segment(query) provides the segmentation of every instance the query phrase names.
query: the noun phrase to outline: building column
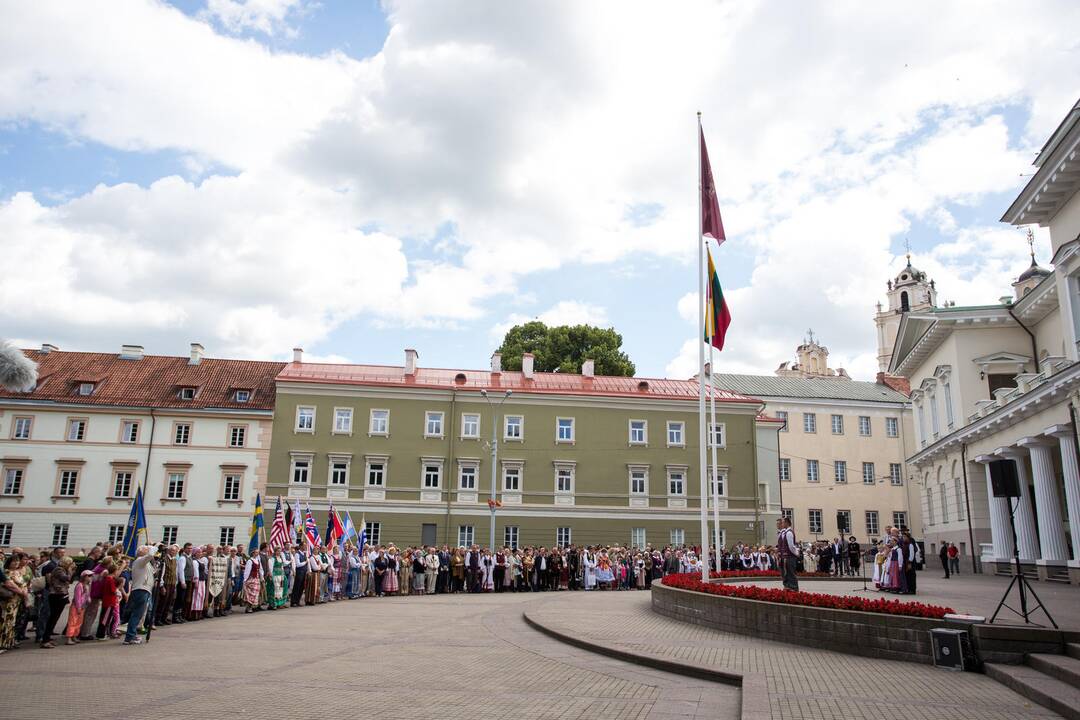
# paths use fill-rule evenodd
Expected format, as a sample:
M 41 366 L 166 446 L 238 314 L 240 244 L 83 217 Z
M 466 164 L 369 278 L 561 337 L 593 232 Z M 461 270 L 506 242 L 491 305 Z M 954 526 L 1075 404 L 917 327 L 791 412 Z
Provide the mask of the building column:
M 1020 488 L 1020 497 L 1015 500 L 1011 498 L 1005 498 L 1006 502 L 1013 503 L 1015 507 L 1014 518 L 1016 530 L 1016 538 L 1021 562 L 1033 564 L 1040 555 L 1032 502 L 1031 491 L 1027 469 L 1023 461 L 1026 455 L 1023 451 L 1016 448 L 1009 447 L 996 449 L 995 454 L 1015 462 Z
M 1051 448 L 1047 443 L 1048 438 L 1038 437 L 1030 437 L 1019 440 L 1019 445 L 1028 448 L 1031 455 L 1041 554 L 1040 559 L 1045 564 L 1064 565 L 1068 559 L 1060 500 L 1054 468 Z
M 1080 564 L 1080 464 L 1077 457 L 1076 448 L 1076 439 L 1073 433 L 1073 425 L 1057 425 L 1047 429 L 1047 434 L 1057 438 L 1059 443 L 1069 521 L 1072 538 L 1072 555 L 1074 564 Z
M 985 455 L 974 458 L 974 461 L 980 464 L 985 474 L 988 500 L 991 536 L 995 559 L 1005 562 L 1011 561 L 1013 554 L 1013 548 L 1012 539 L 1009 528 L 1009 512 L 1006 498 L 995 497 L 993 491 L 989 463 L 999 459 L 992 455 Z M 971 552 L 976 552 L 974 547 Z

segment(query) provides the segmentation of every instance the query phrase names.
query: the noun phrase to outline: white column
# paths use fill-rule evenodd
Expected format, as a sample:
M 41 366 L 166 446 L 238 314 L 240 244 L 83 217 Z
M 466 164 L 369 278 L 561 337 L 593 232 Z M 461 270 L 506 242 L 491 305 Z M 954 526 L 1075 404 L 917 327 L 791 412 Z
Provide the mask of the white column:
M 1003 457 L 1015 461 L 1020 487 L 1021 496 L 1017 498 L 1006 498 L 1005 500 L 1014 506 L 1017 545 L 1019 549 L 1019 557 L 1022 562 L 1033 563 L 1040 556 L 1028 474 L 1024 459 L 1027 454 L 1015 448 L 1002 448 L 995 452 Z
M 1074 561 L 1080 561 L 1080 465 L 1078 461 L 1076 450 L 1076 443 L 1072 425 L 1059 425 L 1048 429 L 1048 434 L 1057 438 L 1059 442 L 1064 481 L 1066 501 L 1072 538 L 1072 553 Z
M 999 459 L 994 456 L 981 456 L 974 459 L 982 466 L 986 478 L 987 496 L 989 504 L 989 516 L 992 542 L 994 550 L 994 557 L 1000 560 L 1011 561 L 1013 553 L 1012 537 L 1009 528 L 1009 515 L 1007 498 L 994 497 L 989 466 L 989 462 Z
M 1036 437 L 1022 439 L 1018 444 L 1028 448 L 1031 455 L 1041 555 L 1039 559 L 1048 564 L 1064 565 L 1068 558 L 1059 496 L 1051 451 L 1051 447 L 1047 443 L 1048 438 Z

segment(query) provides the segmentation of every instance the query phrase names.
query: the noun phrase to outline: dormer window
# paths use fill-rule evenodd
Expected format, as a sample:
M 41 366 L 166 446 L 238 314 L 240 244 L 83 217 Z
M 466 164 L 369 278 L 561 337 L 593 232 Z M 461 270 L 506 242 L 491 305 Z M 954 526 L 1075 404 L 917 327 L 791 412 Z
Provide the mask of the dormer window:
M 181 387 L 179 394 L 179 398 L 182 400 L 193 400 L 195 397 L 197 388 L 193 387 Z
M 79 396 L 90 396 L 94 391 L 95 387 L 95 383 L 89 382 L 83 382 L 79 384 L 78 391 Z
M 245 403 L 249 402 L 251 394 L 250 390 L 243 389 L 239 390 L 236 390 L 234 395 L 236 403 Z

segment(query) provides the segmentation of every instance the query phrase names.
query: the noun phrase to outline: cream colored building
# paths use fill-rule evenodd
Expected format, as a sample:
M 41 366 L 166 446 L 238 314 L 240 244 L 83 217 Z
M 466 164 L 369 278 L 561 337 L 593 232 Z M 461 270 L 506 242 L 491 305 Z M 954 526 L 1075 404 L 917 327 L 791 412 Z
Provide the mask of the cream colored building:
M 1044 270 L 1032 262 L 1013 285 L 1012 293 L 989 305 L 914 309 L 902 316 L 891 354 L 890 371 L 911 379 L 917 446 L 909 461 L 917 478 L 930 553 L 944 541 L 959 543 L 965 536 L 980 545 L 982 560 L 1007 574 L 1014 547 L 1010 523 L 1009 499 L 992 497 L 987 464 L 1004 458 L 1016 461 L 1023 497 L 1013 502 L 1019 556 L 1026 573 L 1044 579 L 1080 581 L 1080 474 L 1078 470 L 1075 408 L 1080 380 L 1077 346 L 1080 328 L 1080 104 L 1076 105 L 1038 155 L 1035 173 L 1002 219 L 1014 225 L 1038 224 L 1050 228 L 1053 270 Z
M 914 448 L 908 397 L 883 382 L 852 381 L 844 370 L 829 368 L 828 350 L 810 336 L 797 350 L 798 362 L 781 364 L 774 376 L 712 374 L 714 386 L 763 399 L 767 415 L 785 420 L 776 454 L 782 511 L 791 517 L 799 540 L 832 539 L 840 534 L 838 525 L 843 521 L 849 530 L 844 535 L 855 535 L 860 542 L 879 537 L 887 525 L 908 525 L 918 536 L 921 531 L 920 516 L 909 500 L 910 481 L 904 459 Z

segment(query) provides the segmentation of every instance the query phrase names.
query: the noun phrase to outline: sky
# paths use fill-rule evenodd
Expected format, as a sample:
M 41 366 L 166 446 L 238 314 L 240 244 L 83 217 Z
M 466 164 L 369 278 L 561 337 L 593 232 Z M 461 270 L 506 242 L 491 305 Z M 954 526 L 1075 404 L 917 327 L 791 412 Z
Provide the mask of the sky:
M 831 364 L 865 380 L 877 373 L 874 311 L 911 247 L 912 263 L 935 279 L 941 301 L 983 305 L 997 300 L 1030 261 L 1024 231 L 997 221 L 1030 175 L 1036 152 L 1080 95 L 1080 4 L 1070 0 L 935 3 L 653 2 L 330 0 L 130 0 L 124 3 L 0 0 L 0 335 L 29 348 L 48 341 L 63 349 L 114 352 L 127 342 L 154 354 L 186 354 L 192 341 L 217 357 L 288 359 L 296 346 L 312 361 L 401 364 L 407 346 L 429 367 L 484 368 L 507 327 L 527 320 L 615 327 L 640 376 L 688 377 L 696 371 L 697 111 L 701 113 L 728 239 L 714 254 L 733 320 L 718 371 L 768 373 L 789 359 L 809 328 L 831 350 Z M 1038 228 L 1035 249 L 1041 264 L 1049 263 L 1049 236 Z

